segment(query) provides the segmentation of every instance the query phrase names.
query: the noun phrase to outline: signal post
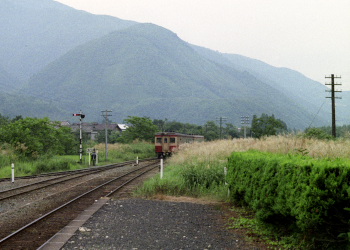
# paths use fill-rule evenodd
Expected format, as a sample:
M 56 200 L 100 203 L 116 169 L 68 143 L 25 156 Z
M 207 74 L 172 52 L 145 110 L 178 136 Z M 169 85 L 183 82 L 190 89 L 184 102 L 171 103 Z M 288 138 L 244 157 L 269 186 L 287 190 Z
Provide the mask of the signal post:
M 79 135 L 80 133 L 79 140 L 79 154 L 80 158 L 79 159 L 79 163 L 82 164 L 83 147 L 82 146 L 82 119 L 86 117 L 85 116 L 82 112 L 81 110 L 80 113 L 76 113 L 72 115 L 75 116 L 79 116 L 80 119 L 78 120 L 80 121 L 79 124 Z

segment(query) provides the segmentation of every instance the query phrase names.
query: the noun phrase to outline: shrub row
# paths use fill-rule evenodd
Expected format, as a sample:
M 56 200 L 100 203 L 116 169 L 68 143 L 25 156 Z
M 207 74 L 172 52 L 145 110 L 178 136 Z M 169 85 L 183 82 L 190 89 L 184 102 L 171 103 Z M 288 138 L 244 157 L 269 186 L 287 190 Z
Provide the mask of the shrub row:
M 298 155 L 285 155 L 253 151 L 236 152 L 229 156 L 227 181 L 230 186 L 231 198 L 248 206 L 255 210 L 258 219 L 267 222 L 288 225 L 292 231 L 309 235 L 313 241 L 338 241 L 349 242 L 350 228 L 350 160 L 344 159 L 315 159 L 310 157 Z

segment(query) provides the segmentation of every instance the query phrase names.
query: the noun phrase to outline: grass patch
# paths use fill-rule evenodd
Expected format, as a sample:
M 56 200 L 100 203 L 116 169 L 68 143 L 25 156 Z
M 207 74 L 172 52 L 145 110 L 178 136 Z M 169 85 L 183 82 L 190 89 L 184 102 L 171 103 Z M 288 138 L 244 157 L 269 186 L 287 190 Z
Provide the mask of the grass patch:
M 36 160 L 20 160 L 9 150 L 5 150 L 3 149 L 0 154 L 0 178 L 7 178 L 11 177 L 11 163 L 15 163 L 15 176 L 26 176 L 44 173 L 62 171 L 79 169 L 89 167 L 89 154 L 84 154 L 82 158 L 82 164 L 79 163 L 79 155 L 49 156 L 44 156 Z M 154 146 L 153 144 L 142 142 L 137 142 L 130 144 L 112 144 L 108 145 L 109 153 L 108 161 L 105 160 L 105 144 L 99 144 L 94 147 L 99 151 L 99 165 L 103 165 L 133 160 L 136 161 L 136 157 L 142 159 L 155 157 Z M 90 166 L 93 164 L 90 160 Z
M 135 191 L 136 196 L 152 197 L 158 194 L 166 195 L 181 196 L 204 197 L 217 200 L 227 199 L 228 190 L 224 183 L 224 167 L 220 165 L 211 166 L 205 165 L 194 166 L 192 165 L 170 165 L 165 168 L 163 179 L 160 179 L 159 175 L 146 181 L 143 186 L 142 186 Z
M 305 156 L 321 159 L 349 158 L 350 152 L 350 140 L 343 139 L 328 141 L 304 138 L 294 135 L 276 136 L 259 139 L 241 139 L 214 141 L 209 142 L 188 144 L 182 146 L 180 151 L 171 158 L 166 161 L 166 166 L 163 180 L 157 176 L 147 181 L 139 189 L 134 192 L 136 196 L 150 197 L 160 195 L 189 196 L 193 197 L 208 198 L 220 201 L 227 201 L 229 196 L 223 169 L 227 166 L 227 158 L 234 152 L 242 152 L 250 150 L 256 150 L 264 152 Z M 262 239 L 273 248 L 288 249 L 312 249 L 313 243 L 297 234 L 289 234 L 288 228 L 283 227 L 277 228 L 266 223 L 259 221 L 255 218 L 255 214 L 249 211 L 250 215 L 247 217 L 242 216 L 230 219 L 230 228 L 240 228 L 248 231 L 247 235 L 254 240 L 258 238 Z M 238 209 L 234 205 L 233 209 Z
M 136 142 L 129 144 L 108 144 L 108 161 L 106 161 L 106 153 L 105 144 L 97 144 L 94 148 L 98 150 L 99 156 L 99 162 L 102 164 L 106 164 L 134 160 L 138 157 L 140 159 L 152 158 L 155 157 L 155 151 L 154 144 L 143 142 Z
M 242 207 L 238 205 L 234 205 L 230 210 L 235 215 L 231 217 L 228 222 L 228 228 L 236 230 L 245 235 L 247 241 L 256 242 L 262 242 L 269 245 L 269 249 L 297 249 L 298 240 L 293 237 L 284 237 L 282 232 L 276 231 L 276 228 L 263 223 L 255 218 L 255 215 L 253 211 L 246 207 Z

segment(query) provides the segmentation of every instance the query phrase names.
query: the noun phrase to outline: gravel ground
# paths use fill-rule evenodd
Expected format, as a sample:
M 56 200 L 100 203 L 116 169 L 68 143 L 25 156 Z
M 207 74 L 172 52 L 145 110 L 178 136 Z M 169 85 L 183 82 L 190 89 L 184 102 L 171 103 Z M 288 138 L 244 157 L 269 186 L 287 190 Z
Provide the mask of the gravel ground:
M 241 237 L 234 234 L 225 228 L 225 223 L 223 219 L 223 211 L 212 205 L 207 205 L 183 202 L 174 202 L 153 200 L 133 199 L 126 199 L 122 200 L 111 200 L 91 217 L 75 234 L 64 246 L 62 249 L 143 249 L 254 249 L 259 249 L 243 241 Z

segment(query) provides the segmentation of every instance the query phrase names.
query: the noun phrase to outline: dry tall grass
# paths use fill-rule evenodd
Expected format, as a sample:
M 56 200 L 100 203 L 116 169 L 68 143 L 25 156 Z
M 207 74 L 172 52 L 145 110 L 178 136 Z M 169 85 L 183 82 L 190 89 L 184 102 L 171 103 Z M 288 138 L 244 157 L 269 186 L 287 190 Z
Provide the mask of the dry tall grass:
M 222 140 L 209 142 L 189 144 L 183 145 L 178 153 L 168 161 L 172 164 L 192 163 L 191 162 L 201 163 L 226 160 L 232 152 L 245 151 L 252 149 L 268 152 L 283 153 L 285 154 L 290 153 L 294 154 L 299 153 L 306 154 L 313 157 L 318 158 L 330 157 L 331 158 L 350 158 L 350 140 L 324 141 L 325 140 L 308 139 L 293 135 L 286 135 L 284 136 L 276 136 L 259 139 L 247 138 L 249 139 L 244 139 Z

